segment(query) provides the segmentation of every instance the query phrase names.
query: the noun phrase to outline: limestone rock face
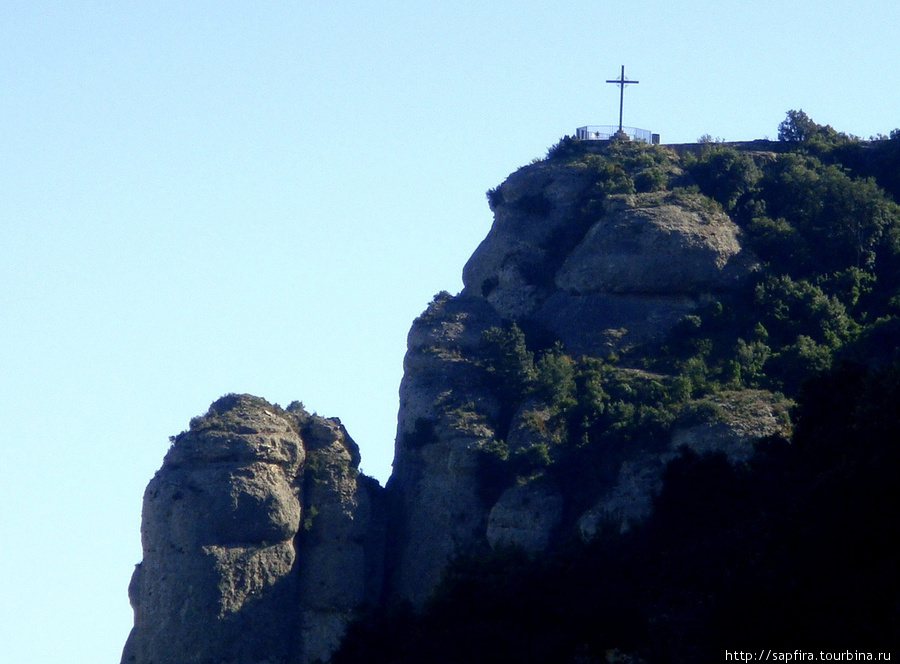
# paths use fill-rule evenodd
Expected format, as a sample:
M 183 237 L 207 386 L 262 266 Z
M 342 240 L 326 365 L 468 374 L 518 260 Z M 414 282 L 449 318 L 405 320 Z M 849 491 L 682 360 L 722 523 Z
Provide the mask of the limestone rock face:
M 514 173 L 491 194 L 494 224 L 463 270 L 464 294 L 484 297 L 503 317 L 537 324 L 553 333 L 574 352 L 603 353 L 660 337 L 710 293 L 733 288 L 755 265 L 754 258 L 741 248 L 739 228 L 714 203 L 697 194 L 648 193 L 608 195 L 599 206 L 593 201 L 595 178 L 583 164 L 549 161 L 532 164 Z
M 459 298 L 443 301 L 439 320 L 412 329 L 402 392 L 394 484 L 407 486 L 405 511 L 408 527 L 429 511 L 428 526 L 418 524 L 424 533 L 447 532 L 445 501 L 473 480 L 470 472 L 464 481 L 446 475 L 452 431 L 461 431 L 446 421 L 440 404 L 469 403 L 469 422 L 494 423 L 497 408 L 476 378 L 477 345 L 471 337 L 498 318 L 549 332 L 571 354 L 604 354 L 660 338 L 708 298 L 737 286 L 755 267 L 755 258 L 742 248 L 739 227 L 714 203 L 698 194 L 662 192 L 604 195 L 597 206 L 596 176 L 584 162 L 548 159 L 519 169 L 488 196 L 495 216 L 493 227 L 463 269 L 464 290 Z M 721 403 L 705 406 L 674 428 L 670 443 L 624 454 L 600 501 L 575 521 L 586 539 L 605 528 L 626 530 L 649 514 L 666 464 L 683 444 L 697 451 L 724 451 L 734 462 L 746 459 L 758 439 L 784 431 L 783 407 L 768 393 L 748 391 L 717 396 Z M 483 536 L 491 546 L 517 545 L 531 552 L 542 551 L 565 514 L 565 496 L 539 482 L 508 488 L 485 512 L 471 499 L 466 528 L 456 530 L 458 535 Z M 508 431 L 501 432 L 510 456 L 540 445 L 553 450 L 552 430 L 539 404 L 525 402 L 513 416 Z M 449 366 L 469 368 L 465 379 L 443 382 Z M 453 548 L 443 534 L 445 545 L 431 559 L 437 568 Z M 482 326 L 460 325 L 463 308 L 469 317 L 477 309 Z M 484 424 L 468 449 L 483 446 L 491 431 Z M 408 531 L 407 550 L 418 552 L 417 535 Z M 402 444 L 405 434 L 409 440 L 425 441 L 421 451 Z M 469 333 L 466 343 L 456 341 L 465 329 Z M 432 582 L 420 579 L 419 588 L 428 588 Z M 467 449 L 461 439 L 454 449 Z
M 517 319 L 532 313 L 543 298 L 552 291 L 552 279 L 555 269 L 583 236 L 591 224 L 581 213 L 580 209 L 593 181 L 591 174 L 582 168 L 564 166 L 550 162 L 540 162 L 514 172 L 496 191 L 492 203 L 495 220 L 490 232 L 475 251 L 463 269 L 464 294 L 485 297 L 502 316 Z
M 604 355 L 610 351 L 616 351 L 658 338 L 698 307 L 698 298 L 685 295 L 670 296 L 634 294 L 625 295 L 601 293 L 574 294 L 563 290 L 557 290 L 542 303 L 529 320 L 550 331 L 574 354 Z
M 380 599 L 383 575 L 385 518 L 383 490 L 376 481 L 358 473 L 359 451 L 338 421 L 312 418 L 304 430 L 304 442 L 308 453 L 304 481 L 306 513 L 302 523 L 303 534 L 299 550 L 299 608 L 304 662 L 326 661 L 339 644 L 347 623 L 354 616 L 354 610 L 363 605 L 375 605 Z
M 660 193 L 610 197 L 604 204 L 605 213 L 589 230 L 582 241 L 571 252 L 556 275 L 555 282 L 558 287 L 572 293 L 595 293 L 675 296 L 694 295 L 706 291 L 727 288 L 742 271 L 735 260 L 741 251 L 738 228 L 721 210 L 705 206 L 699 196 L 683 195 L 672 201 L 672 195 Z
M 150 664 L 154 662 L 255 664 L 307 662 L 332 651 L 352 610 L 362 605 L 373 593 L 368 584 L 367 558 L 379 559 L 382 539 L 371 495 L 373 488 L 357 478 L 358 452 L 338 422 L 296 411 L 291 414 L 249 395 L 232 395 L 215 402 L 205 417 L 193 419 L 191 430 L 179 435 L 145 493 L 142 520 L 143 561 L 137 567 L 128 591 L 136 621 L 123 653 L 122 663 Z M 338 559 L 343 573 L 329 575 L 317 562 L 334 554 Z M 311 465 L 320 473 L 320 485 L 310 486 Z
M 512 546 L 518 547 L 531 554 L 537 554 L 547 550 L 551 543 L 551 537 L 561 521 L 564 502 L 563 497 L 557 492 L 544 485 L 539 484 L 532 486 L 515 486 L 506 490 L 492 508 L 489 515 L 486 534 L 492 548 Z
M 498 403 L 485 381 L 484 371 L 477 361 L 483 330 L 500 323 L 500 318 L 489 304 L 480 298 L 452 297 L 447 295 L 436 298 L 427 311 L 415 321 L 409 335 L 404 375 L 400 390 L 400 406 L 394 468 L 388 487 L 396 517 L 392 534 L 394 540 L 390 551 L 391 585 L 395 594 L 420 606 L 431 593 L 448 561 L 456 555 L 470 551 L 484 540 L 488 508 L 479 494 L 478 453 L 496 437 L 491 423 L 496 420 Z
M 394 469 L 388 488 L 395 520 L 391 529 L 389 589 L 419 606 L 428 598 L 450 558 L 477 547 L 515 545 L 535 553 L 544 549 L 564 516 L 564 498 L 541 485 L 508 488 L 500 497 L 486 490 L 479 473 L 480 453 L 501 439 L 509 455 L 553 447 L 551 424 L 541 419 L 541 404 L 523 404 L 506 429 L 498 432 L 502 397 L 486 378 L 481 356 L 484 330 L 511 321 L 550 333 L 573 355 L 604 353 L 661 337 L 712 292 L 731 288 L 752 269 L 752 261 L 741 249 L 739 228 L 712 202 L 696 194 L 651 193 L 624 195 L 598 194 L 598 174 L 585 163 L 550 159 L 519 169 L 489 195 L 495 223 L 463 269 L 464 291 L 458 296 L 440 295 L 410 330 L 401 387 Z M 648 509 L 663 458 L 654 451 L 649 470 L 635 457 L 602 509 L 613 509 L 626 520 L 640 518 Z

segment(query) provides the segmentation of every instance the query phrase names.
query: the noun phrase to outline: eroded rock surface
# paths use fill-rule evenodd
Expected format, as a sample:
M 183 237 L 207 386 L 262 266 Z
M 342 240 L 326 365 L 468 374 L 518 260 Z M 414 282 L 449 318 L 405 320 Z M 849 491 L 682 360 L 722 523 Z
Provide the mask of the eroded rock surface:
M 329 654 L 337 644 L 352 611 L 377 595 L 380 588 L 369 585 L 380 576 L 367 563 L 382 558 L 383 533 L 376 485 L 357 476 L 358 450 L 339 422 L 309 415 L 299 408 L 289 413 L 249 395 L 230 395 L 214 403 L 205 417 L 193 419 L 191 429 L 175 438 L 162 466 L 145 491 L 142 521 L 143 558 L 128 589 L 136 620 L 123 654 L 122 663 L 304 663 Z
M 400 406 L 394 468 L 388 489 L 394 501 L 395 516 L 391 557 L 391 585 L 393 592 L 419 606 L 428 598 L 450 559 L 475 548 L 485 538 L 485 526 L 489 507 L 480 496 L 479 451 L 495 439 L 493 425 L 500 405 L 486 382 L 484 370 L 478 361 L 483 332 L 489 327 L 501 323 L 500 318 L 490 305 L 480 298 L 451 297 L 447 295 L 436 298 L 427 311 L 415 321 L 409 334 L 404 376 L 400 389 Z
M 493 548 L 515 546 L 533 555 L 546 551 L 551 544 L 551 539 L 561 522 L 564 503 L 563 497 L 559 492 L 544 484 L 536 484 L 511 487 L 504 492 L 489 513 L 486 533 L 488 541 Z
M 377 604 L 381 597 L 384 559 L 385 515 L 383 490 L 376 481 L 358 473 L 360 458 L 358 450 L 338 421 L 333 419 L 311 418 L 302 433 L 308 456 L 304 476 L 304 504 L 308 507 L 302 523 L 303 534 L 299 546 L 299 608 L 304 662 L 326 661 L 339 644 L 347 624 L 360 606 Z
M 592 225 L 582 240 L 569 254 L 556 275 L 555 284 L 567 292 L 580 294 L 595 293 L 670 296 L 694 296 L 700 293 L 728 288 L 745 270 L 737 258 L 741 252 L 738 228 L 724 212 L 705 203 L 699 195 L 673 196 L 664 192 L 610 197 L 604 204 L 605 214 Z
M 483 297 L 505 318 L 535 323 L 552 332 L 574 352 L 603 353 L 661 337 L 710 293 L 731 289 L 756 266 L 754 258 L 741 248 L 739 227 L 718 207 L 700 194 L 660 192 L 608 195 L 600 205 L 593 200 L 595 181 L 585 164 L 550 161 L 527 166 L 512 174 L 493 194 L 494 225 L 463 269 L 464 294 Z

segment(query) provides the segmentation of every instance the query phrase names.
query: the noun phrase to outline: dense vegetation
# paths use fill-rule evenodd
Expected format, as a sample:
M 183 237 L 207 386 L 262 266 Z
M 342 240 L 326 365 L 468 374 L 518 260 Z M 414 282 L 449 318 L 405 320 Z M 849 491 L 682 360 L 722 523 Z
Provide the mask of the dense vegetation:
M 578 164 L 596 174 L 596 183 L 583 200 L 584 215 L 593 215 L 608 194 L 662 191 L 673 197 L 700 193 L 736 221 L 761 266 L 737 292 L 721 295 L 685 319 L 664 342 L 605 357 L 571 357 L 560 344 L 512 324 L 490 330 L 484 338 L 485 373 L 504 403 L 494 445 L 485 451 L 485 485 L 497 491 L 516 482 L 539 480 L 558 483 L 584 502 L 567 508 L 577 514 L 593 501 L 592 487 L 616 471 L 627 446 L 666 440 L 673 424 L 717 408 L 716 394 L 753 388 L 774 393 L 792 410 L 793 437 L 762 441 L 751 461 L 733 466 L 723 455 L 700 456 L 686 451 L 670 463 L 652 517 L 626 534 L 572 542 L 538 560 L 515 550 L 495 551 L 454 563 L 433 601 L 419 614 L 402 605 L 380 610 L 356 622 L 334 662 L 697 662 L 721 656 L 721 650 L 777 647 L 885 649 L 895 642 L 899 613 L 895 557 L 898 454 L 900 407 L 900 130 L 867 142 L 813 122 L 801 111 L 790 111 L 779 129 L 779 143 L 737 146 L 706 141 L 677 155 L 658 146 L 614 142 L 604 154 L 584 150 L 575 139 L 564 138 L 546 157 Z M 506 441 L 514 412 L 541 432 L 529 444 L 512 446 Z M 500 192 L 487 194 L 495 205 Z

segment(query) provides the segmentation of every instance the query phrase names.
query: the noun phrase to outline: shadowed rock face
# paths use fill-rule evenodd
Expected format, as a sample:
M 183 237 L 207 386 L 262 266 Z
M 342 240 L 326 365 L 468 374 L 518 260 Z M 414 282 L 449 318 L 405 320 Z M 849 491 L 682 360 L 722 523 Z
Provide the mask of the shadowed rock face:
M 613 528 L 621 532 L 625 532 L 650 514 L 654 497 L 661 488 L 666 464 L 675 456 L 680 448 L 685 447 L 699 454 L 710 452 L 721 452 L 733 463 L 745 462 L 753 455 L 755 442 L 769 436 L 790 437 L 791 429 L 788 411 L 791 402 L 764 390 L 743 390 L 722 392 L 706 399 L 689 403 L 680 417 L 673 428 L 668 445 L 662 449 L 648 452 L 622 462 L 615 480 L 606 493 L 594 506 L 580 517 L 578 527 L 583 538 L 590 539 L 601 533 L 604 528 Z
M 479 298 L 447 297 L 436 299 L 425 313 L 415 321 L 409 334 L 404 376 L 400 389 L 400 406 L 393 475 L 387 486 L 395 510 L 391 532 L 390 581 L 393 592 L 416 605 L 424 603 L 439 580 L 446 564 L 454 556 L 471 551 L 484 541 L 487 507 L 479 496 L 478 451 L 495 438 L 494 423 L 499 404 L 485 381 L 484 369 L 478 363 L 482 334 L 487 328 L 502 322 L 491 306 Z
M 312 416 L 301 431 L 308 455 L 304 477 L 304 505 L 306 510 L 298 540 L 299 574 L 299 592 L 296 609 L 300 612 L 302 662 L 326 661 L 339 644 L 347 623 L 361 607 L 377 604 L 381 597 L 384 572 L 385 523 L 384 490 L 375 480 L 358 473 L 359 451 L 338 420 Z
M 177 436 L 160 469 L 145 491 L 142 525 L 143 561 L 136 569 L 128 591 L 136 619 L 121 661 L 149 664 L 153 662 L 306 662 L 329 654 L 339 641 L 351 611 L 378 594 L 369 581 L 380 577 L 367 563 L 381 558 L 382 541 L 375 486 L 360 480 L 356 471 L 359 460 L 357 449 L 338 422 L 296 411 L 291 414 L 256 398 L 245 395 L 226 397 L 214 403 L 206 417 L 194 419 L 191 430 Z
M 493 506 L 489 514 L 486 535 L 491 548 L 515 546 L 529 553 L 536 554 L 547 550 L 551 543 L 551 536 L 561 521 L 564 499 L 558 492 L 538 484 L 534 486 L 517 486 L 507 489 Z

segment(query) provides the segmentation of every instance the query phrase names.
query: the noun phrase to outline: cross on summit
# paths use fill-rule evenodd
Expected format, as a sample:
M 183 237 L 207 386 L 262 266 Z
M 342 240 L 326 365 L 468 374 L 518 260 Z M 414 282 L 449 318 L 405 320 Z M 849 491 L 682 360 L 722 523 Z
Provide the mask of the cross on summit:
M 625 79 L 625 66 L 622 64 L 620 78 L 606 81 L 608 83 L 618 84 L 620 87 L 620 101 L 619 124 L 618 130 L 620 134 L 623 132 L 623 113 L 624 91 L 624 87 L 628 84 L 638 84 L 640 81 L 633 81 Z
M 586 141 L 635 140 L 648 143 L 658 144 L 661 136 L 648 130 L 634 127 L 623 127 L 624 89 L 626 85 L 639 83 L 639 81 L 626 78 L 625 68 L 622 64 L 620 76 L 616 79 L 606 80 L 607 83 L 619 85 L 620 91 L 619 116 L 618 128 L 614 125 L 587 125 L 576 129 L 575 139 Z

